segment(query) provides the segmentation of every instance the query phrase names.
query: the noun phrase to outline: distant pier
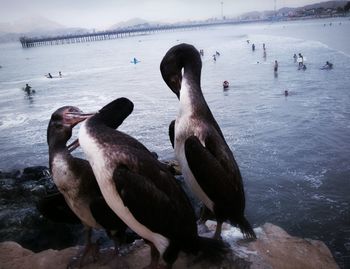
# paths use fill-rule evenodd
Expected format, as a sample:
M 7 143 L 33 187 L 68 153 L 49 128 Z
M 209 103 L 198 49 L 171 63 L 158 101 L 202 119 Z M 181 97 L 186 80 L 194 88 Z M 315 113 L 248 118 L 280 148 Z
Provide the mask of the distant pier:
M 227 20 L 223 21 L 199 23 L 188 24 L 170 25 L 164 25 L 151 27 L 137 28 L 123 29 L 119 30 L 103 31 L 89 33 L 77 34 L 65 35 L 46 37 L 21 37 L 20 40 L 23 48 L 28 48 L 40 46 L 51 45 L 56 45 L 97 41 L 114 39 L 138 35 L 151 34 L 151 33 L 167 31 L 186 29 L 190 29 L 226 24 L 232 24 L 239 23 L 238 21 Z

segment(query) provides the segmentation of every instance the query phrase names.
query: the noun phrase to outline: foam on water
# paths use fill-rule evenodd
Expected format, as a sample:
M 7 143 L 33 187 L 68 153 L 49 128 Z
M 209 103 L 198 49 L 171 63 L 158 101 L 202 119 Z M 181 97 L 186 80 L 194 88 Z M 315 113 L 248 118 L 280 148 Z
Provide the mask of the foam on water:
M 0 130 L 3 129 L 7 129 L 13 127 L 20 126 L 25 123 L 28 119 L 28 117 L 24 115 L 6 115 L 4 118 L 3 115 L 0 119 Z

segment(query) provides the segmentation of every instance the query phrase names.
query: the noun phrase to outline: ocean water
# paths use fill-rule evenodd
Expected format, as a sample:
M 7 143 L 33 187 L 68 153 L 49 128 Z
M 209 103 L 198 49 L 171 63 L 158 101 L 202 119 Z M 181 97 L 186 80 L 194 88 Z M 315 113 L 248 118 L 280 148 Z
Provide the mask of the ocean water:
M 37 165 L 48 165 L 48 150 L 46 142 L 46 128 L 51 115 L 57 108 L 66 105 L 75 105 L 85 111 L 95 111 L 115 98 L 126 97 L 134 102 L 134 111 L 119 129 L 138 139 L 163 159 L 175 157 L 168 138 L 168 125 L 177 115 L 178 100 L 162 80 L 159 69 L 160 61 L 168 49 L 174 45 L 185 42 L 204 50 L 202 77 L 202 89 L 207 102 L 218 122 L 242 172 L 246 194 L 246 212 L 249 220 L 255 227 L 267 222 L 279 225 L 291 234 L 324 241 L 341 264 L 343 256 L 350 256 L 350 82 L 350 19 L 319 20 L 223 26 L 139 36 L 108 41 L 21 49 L 20 44 L 0 44 L 0 169 L 5 171 Z M 297 65 L 293 60 L 293 54 L 301 52 L 306 58 L 307 71 L 297 70 Z M 27 82 L 37 92 L 29 97 L 22 89 Z M 320 70 L 327 60 L 334 64 L 334 70 Z M 59 70 L 64 74 L 62 78 L 47 79 L 44 75 L 49 72 L 57 77 Z M 275 59 L 280 63 L 277 76 L 272 72 Z M 230 89 L 223 92 L 222 83 L 225 79 L 230 82 Z M 218 51 L 222 55 L 214 62 L 211 55 Z M 256 45 L 256 51 L 252 51 L 247 39 Z M 266 60 L 263 56 L 262 43 L 266 44 Z M 137 65 L 129 62 L 135 57 L 140 61 Z M 284 96 L 284 90 L 289 90 L 289 96 Z M 76 155 L 84 155 L 79 150 Z

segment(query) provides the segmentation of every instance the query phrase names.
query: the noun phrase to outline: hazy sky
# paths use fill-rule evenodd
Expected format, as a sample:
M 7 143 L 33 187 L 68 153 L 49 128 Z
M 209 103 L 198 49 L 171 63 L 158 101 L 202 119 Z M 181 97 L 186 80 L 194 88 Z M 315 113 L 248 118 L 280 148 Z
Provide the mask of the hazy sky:
M 26 17 L 30 17 L 40 15 L 55 21 L 66 26 L 103 29 L 109 27 L 115 23 L 137 17 L 149 20 L 165 22 L 172 22 L 191 19 L 194 20 L 215 17 L 219 17 L 221 13 L 221 0 L 55 0 L 0 0 L 0 22 L 12 22 Z M 270 10 L 274 8 L 274 0 L 225 0 L 223 4 L 224 15 L 229 16 L 238 15 L 247 11 L 262 10 Z M 321 2 L 327 0 L 276 0 L 278 9 L 285 6 L 294 7 L 301 6 L 312 3 Z

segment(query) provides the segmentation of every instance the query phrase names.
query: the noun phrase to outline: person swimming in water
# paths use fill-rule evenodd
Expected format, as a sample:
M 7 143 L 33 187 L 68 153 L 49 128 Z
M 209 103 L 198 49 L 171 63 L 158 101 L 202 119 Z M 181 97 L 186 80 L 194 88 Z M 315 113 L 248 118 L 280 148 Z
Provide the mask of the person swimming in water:
M 300 65 L 299 63 L 298 70 L 303 70 L 304 72 L 307 68 L 305 64 Z
M 299 56 L 300 60 L 299 63 L 299 67 L 303 67 L 304 63 L 304 58 L 302 54 L 300 53 L 299 52 Z
M 32 93 L 31 92 L 31 85 L 30 87 L 27 83 L 26 86 L 24 89 L 24 91 L 28 94 Z
M 35 93 L 35 89 L 34 91 L 31 86 L 28 85 L 30 84 L 26 84 L 26 85 L 23 89 L 22 87 L 23 91 L 25 91 L 28 96 Z
M 294 61 L 295 64 L 297 62 L 297 58 L 298 58 L 296 54 L 293 55 Z
M 51 78 L 52 79 L 53 78 L 51 74 L 49 72 L 46 76 L 47 78 Z
M 139 60 L 134 57 L 132 61 L 131 62 L 131 63 L 136 64 L 140 62 Z
M 229 83 L 226 79 L 223 83 L 223 88 L 226 89 L 229 87 Z
M 332 69 L 333 68 L 333 64 L 327 61 L 326 62 L 326 63 L 323 67 L 322 69 Z
M 278 64 L 277 60 L 275 60 L 274 69 L 275 74 L 278 70 Z

